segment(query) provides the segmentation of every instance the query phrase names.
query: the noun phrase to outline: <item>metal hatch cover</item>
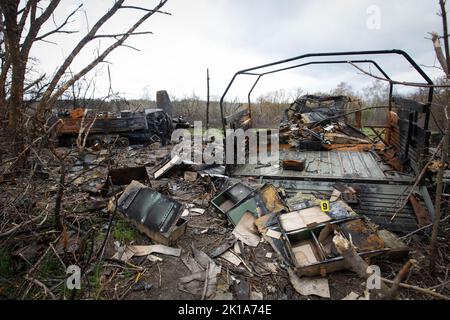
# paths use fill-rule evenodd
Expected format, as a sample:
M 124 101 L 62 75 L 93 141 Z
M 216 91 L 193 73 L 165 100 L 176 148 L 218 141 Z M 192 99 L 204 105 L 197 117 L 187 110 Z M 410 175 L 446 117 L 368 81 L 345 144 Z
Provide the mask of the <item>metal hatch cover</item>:
M 182 208 L 181 204 L 149 188 L 144 186 L 134 180 L 132 184 L 119 200 L 118 207 L 120 210 L 130 218 L 144 225 L 150 229 L 164 233 L 168 232 L 181 215 Z

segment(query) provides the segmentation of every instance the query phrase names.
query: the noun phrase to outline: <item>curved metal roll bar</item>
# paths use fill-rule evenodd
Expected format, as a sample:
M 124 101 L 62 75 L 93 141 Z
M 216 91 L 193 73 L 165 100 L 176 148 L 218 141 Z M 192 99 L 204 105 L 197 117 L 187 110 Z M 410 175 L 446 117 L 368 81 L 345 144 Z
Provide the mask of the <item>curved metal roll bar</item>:
M 362 63 L 371 63 L 380 71 L 387 80 L 391 80 L 385 71 L 374 60 L 343 60 L 321 61 L 315 61 L 281 68 L 265 72 L 259 73 L 254 71 L 291 62 L 308 58 L 321 57 L 344 56 L 369 55 L 389 55 L 393 54 L 400 55 L 412 66 L 429 85 L 433 85 L 433 82 L 414 60 L 403 50 L 394 49 L 392 50 L 381 50 L 361 51 L 314 53 L 306 54 L 254 67 L 242 70 L 235 73 L 224 92 L 220 100 L 220 108 L 224 135 L 226 131 L 226 125 L 224 113 L 224 101 L 227 94 L 235 80 L 240 75 L 250 75 L 258 77 L 248 93 L 248 107 L 250 112 L 251 101 L 250 103 L 251 95 L 259 81 L 263 76 L 279 72 L 302 67 L 307 65 L 324 64 Z M 434 92 L 433 87 L 429 87 L 428 103 L 432 104 L 433 92 Z M 389 101 L 390 107 L 394 83 L 390 83 Z M 426 117 L 426 123 L 429 123 L 430 112 L 427 112 Z

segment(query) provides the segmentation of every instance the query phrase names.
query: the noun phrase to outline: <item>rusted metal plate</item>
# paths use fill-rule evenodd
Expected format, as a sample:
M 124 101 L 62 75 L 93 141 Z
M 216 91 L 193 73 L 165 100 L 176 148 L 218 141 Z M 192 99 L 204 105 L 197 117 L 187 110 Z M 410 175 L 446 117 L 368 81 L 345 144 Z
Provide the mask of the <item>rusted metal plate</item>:
M 141 117 L 118 118 L 96 119 L 89 132 L 92 133 L 106 133 L 121 132 L 141 130 L 147 130 L 147 124 L 145 116 L 139 116 Z M 77 134 L 80 130 L 81 123 L 81 119 L 64 118 L 62 125 L 58 126 L 57 130 L 59 134 Z M 85 119 L 85 124 L 88 128 L 93 119 Z
M 301 172 L 283 169 L 278 162 L 273 162 L 271 166 L 259 168 L 258 165 L 247 164 L 237 166 L 231 175 L 238 177 L 252 176 L 272 178 L 325 180 L 336 181 L 356 181 L 354 180 L 385 182 L 391 181 L 407 183 L 413 180 L 413 176 L 397 174 L 390 166 L 383 164 L 381 160 L 377 156 L 370 152 L 344 151 L 292 151 L 280 150 L 280 160 L 286 159 L 293 160 L 305 160 L 305 169 Z
M 305 168 L 305 161 L 303 160 L 283 160 L 282 162 L 282 166 L 284 170 L 303 171 Z
M 419 200 L 415 195 L 411 195 L 409 199 L 410 202 L 413 208 L 415 214 L 417 218 L 419 227 L 423 227 L 430 224 L 431 223 L 429 215 L 427 210 L 425 206 L 420 203 Z

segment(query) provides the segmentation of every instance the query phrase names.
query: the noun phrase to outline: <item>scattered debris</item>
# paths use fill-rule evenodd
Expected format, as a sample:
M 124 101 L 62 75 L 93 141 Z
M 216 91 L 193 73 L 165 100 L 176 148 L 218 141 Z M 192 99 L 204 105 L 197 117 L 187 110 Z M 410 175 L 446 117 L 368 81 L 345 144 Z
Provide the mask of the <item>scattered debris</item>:
M 149 283 L 143 282 L 142 283 L 138 283 L 134 285 L 133 284 L 132 290 L 135 291 L 147 291 L 153 288 L 153 285 Z
M 227 251 L 221 255 L 220 254 L 220 258 L 221 258 L 231 263 L 236 266 L 239 266 L 241 263 L 242 262 L 240 258 L 235 255 L 232 251 Z
M 118 209 L 128 217 L 139 230 L 155 241 L 166 245 L 170 245 L 176 242 L 186 231 L 187 221 L 181 216 L 184 208 L 182 204 L 177 202 L 155 191 L 134 180 L 125 190 L 118 201 Z
M 198 174 L 199 173 L 195 172 L 185 171 L 184 175 L 184 179 L 187 181 L 191 182 L 195 182 L 197 180 Z
M 177 155 L 172 158 L 166 158 L 162 161 L 154 172 L 154 178 L 156 179 L 160 179 L 172 169 L 181 163 L 181 158 Z
M 237 239 L 233 237 L 233 239 L 229 240 L 228 240 L 221 245 L 216 248 L 210 252 L 209 251 L 209 255 L 211 258 L 215 258 L 219 256 L 235 245 Z
M 150 181 L 147 167 L 125 167 L 123 168 L 110 169 L 108 174 L 108 178 L 106 179 L 106 183 L 104 187 L 106 189 L 111 182 L 115 186 L 120 186 L 129 184 L 134 180 L 142 182 Z
M 305 160 L 283 160 L 282 162 L 282 166 L 284 170 L 303 171 L 305 168 Z
M 268 229 L 266 233 L 265 234 L 265 235 L 274 239 L 281 239 L 282 234 L 279 232 L 272 229 Z
M 152 245 L 142 246 L 133 245 L 131 246 L 126 246 L 125 248 L 121 247 L 118 248 L 118 252 L 113 256 L 113 259 L 117 259 L 121 260 L 125 262 L 129 260 L 134 256 L 138 257 L 149 256 L 149 260 L 153 261 L 160 260 L 152 254 L 155 253 L 178 257 L 181 255 L 181 249 L 177 248 L 173 248 L 162 245 Z
M 215 264 L 213 260 L 207 256 L 204 252 L 198 250 L 192 245 L 192 249 L 194 256 L 195 261 L 198 263 L 198 268 L 201 268 L 201 271 L 197 271 L 187 276 L 180 278 L 178 288 L 182 291 L 188 292 L 199 297 L 203 299 L 211 299 L 215 295 L 217 282 L 217 276 L 221 271 L 221 267 Z M 192 262 L 188 262 L 189 265 L 192 269 Z
M 253 247 L 257 247 L 260 242 L 260 237 L 258 234 L 257 229 L 255 225 L 256 220 L 252 213 L 246 212 L 240 220 L 238 224 L 235 228 L 232 233 L 235 237 L 247 245 Z
M 255 190 L 241 183 L 237 183 L 220 194 L 211 201 L 214 207 L 222 213 L 227 215 L 230 221 L 235 225 L 237 225 L 244 215 L 248 212 L 254 215 L 256 218 L 269 213 L 274 213 L 286 210 L 285 206 L 275 187 L 269 184 L 267 184 L 260 188 Z
M 286 232 L 288 232 L 314 226 L 318 224 L 326 222 L 331 220 L 332 218 L 325 213 L 321 211 L 320 207 L 311 207 L 313 208 L 302 209 L 304 210 L 284 214 L 280 216 L 280 220 L 281 226 Z
M 352 291 L 351 293 L 350 293 L 345 297 L 340 300 L 368 300 L 367 298 L 356 293 Z
M 260 300 L 264 300 L 264 296 L 263 293 L 262 293 L 258 291 L 252 291 L 250 295 L 250 300 L 254 300 L 255 301 Z
M 302 295 L 306 296 L 315 295 L 324 298 L 330 299 L 330 293 L 328 281 L 326 278 L 308 278 L 298 277 L 292 269 L 288 269 L 289 277 L 292 285 L 296 291 Z

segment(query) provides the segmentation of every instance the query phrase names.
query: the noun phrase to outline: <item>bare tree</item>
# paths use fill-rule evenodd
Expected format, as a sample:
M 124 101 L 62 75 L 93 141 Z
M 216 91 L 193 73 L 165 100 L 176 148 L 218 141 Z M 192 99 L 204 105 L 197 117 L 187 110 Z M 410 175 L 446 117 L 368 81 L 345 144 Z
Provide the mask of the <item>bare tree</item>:
M 57 34 L 71 34 L 76 31 L 66 29 L 75 14 L 81 9 L 82 5 L 79 6 L 65 17 L 61 23 L 54 25 L 50 31 L 46 31 L 54 19 L 50 19 L 54 14 L 61 1 L 57 0 L 44 1 L 40 0 L 26 0 L 22 8 L 18 7 L 25 1 L 15 0 L 1 0 L 0 5 L 0 34 L 4 35 L 0 39 L 0 47 L 5 47 L 0 52 L 1 65 L 0 80 L 0 111 L 8 111 L 8 126 L 12 133 L 17 133 L 18 126 L 21 122 L 21 115 L 27 91 L 32 89 L 43 80 L 43 75 L 39 76 L 35 79 L 27 79 L 26 76 L 30 61 L 30 52 L 33 46 L 40 41 L 48 41 L 48 38 Z M 43 123 L 46 113 L 63 94 L 100 63 L 104 61 L 109 54 L 120 46 L 128 46 L 124 43 L 130 36 L 152 34 L 148 31 L 137 31 L 137 29 L 155 13 L 170 14 L 161 10 L 168 0 L 159 0 L 155 7 L 151 9 L 144 7 L 126 5 L 124 0 L 115 0 L 111 8 L 104 13 L 81 40 L 75 45 L 70 53 L 52 76 L 48 78 L 39 98 L 35 115 L 35 119 Z M 113 43 L 103 50 L 98 52 L 96 57 L 78 72 L 72 72 L 71 67 L 75 58 L 83 51 L 89 43 L 100 39 L 112 39 Z M 124 32 L 115 34 L 102 34 L 99 30 L 122 10 L 133 10 L 143 13 L 132 22 Z
M 438 15 L 442 18 L 443 35 L 441 36 L 436 32 L 432 32 L 432 40 L 437 58 L 440 64 L 443 71 L 444 71 L 448 80 L 450 76 L 450 72 L 449 68 L 450 64 L 450 55 L 448 33 L 448 27 L 446 7 L 446 0 L 439 0 L 440 13 L 439 11 Z M 444 45 L 444 50 L 441 44 L 441 39 L 443 39 Z
M 442 213 L 442 202 L 443 180 L 444 167 L 448 156 L 450 137 L 450 120 L 448 110 L 448 101 L 445 107 L 446 126 L 444 134 L 442 152 L 441 157 L 442 165 L 437 174 L 437 181 L 435 203 L 435 214 L 431 242 L 430 246 L 431 260 L 430 266 L 433 270 L 437 254 L 437 239 Z M 435 32 L 432 33 L 432 39 L 437 58 L 446 76 L 447 83 L 450 77 L 450 58 L 449 39 L 446 5 L 446 0 L 439 0 L 440 11 L 439 15 L 442 19 L 443 34 L 440 36 Z M 444 50 L 442 48 L 440 39 L 443 39 L 444 45 Z

